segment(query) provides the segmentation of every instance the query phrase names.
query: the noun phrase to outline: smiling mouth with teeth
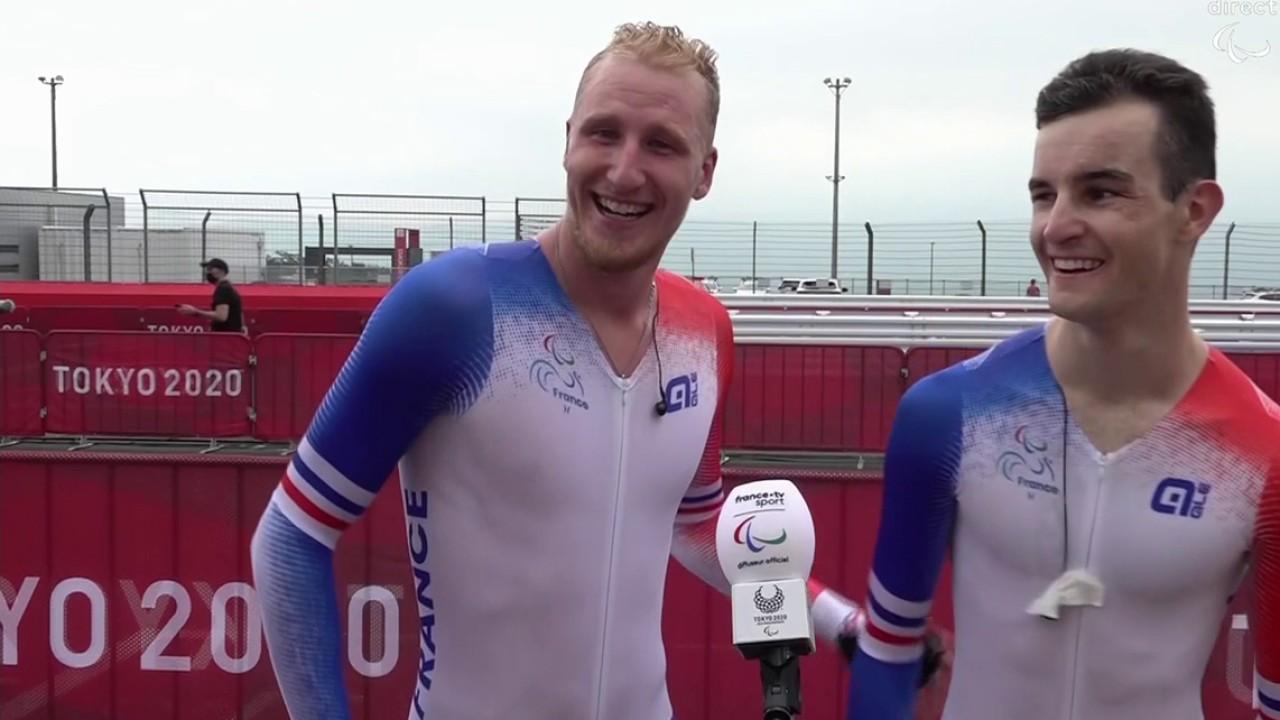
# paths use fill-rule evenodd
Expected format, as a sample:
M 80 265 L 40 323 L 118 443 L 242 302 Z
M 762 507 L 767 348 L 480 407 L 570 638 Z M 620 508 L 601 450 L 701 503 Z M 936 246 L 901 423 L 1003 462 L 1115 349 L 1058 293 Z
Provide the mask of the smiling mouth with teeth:
M 1104 264 L 1101 260 L 1082 258 L 1055 258 L 1052 262 L 1053 268 L 1056 272 L 1067 274 L 1074 274 L 1090 272 L 1099 268 Z
M 603 214 L 607 216 L 628 219 L 633 219 L 641 217 L 649 212 L 653 206 L 649 204 L 642 204 L 628 203 L 606 198 L 593 192 L 592 197 L 598 210 Z

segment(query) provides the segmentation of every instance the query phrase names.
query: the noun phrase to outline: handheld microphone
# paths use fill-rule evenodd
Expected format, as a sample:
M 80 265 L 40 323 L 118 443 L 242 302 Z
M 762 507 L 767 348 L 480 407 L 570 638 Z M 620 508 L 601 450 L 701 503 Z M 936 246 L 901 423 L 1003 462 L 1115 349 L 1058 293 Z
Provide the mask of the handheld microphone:
M 814 652 L 813 621 L 808 603 L 807 582 L 814 558 L 815 536 L 811 513 L 797 487 L 788 480 L 774 479 L 741 484 L 732 490 L 721 508 L 716 531 L 716 548 L 721 568 L 731 586 L 733 642 L 746 659 L 760 659 L 766 720 L 789 720 L 801 711 L 799 656 Z

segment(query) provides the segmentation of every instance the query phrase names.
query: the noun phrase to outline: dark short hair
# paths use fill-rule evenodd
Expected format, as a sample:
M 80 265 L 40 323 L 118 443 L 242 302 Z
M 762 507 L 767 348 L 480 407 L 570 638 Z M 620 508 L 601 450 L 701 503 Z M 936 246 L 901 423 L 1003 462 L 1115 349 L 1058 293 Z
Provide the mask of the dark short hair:
M 1197 179 L 1216 179 L 1216 135 L 1214 106 L 1204 77 L 1169 58 L 1158 54 L 1125 48 L 1092 52 L 1073 61 L 1039 92 L 1035 109 L 1037 129 L 1066 115 L 1091 110 L 1124 99 L 1140 99 L 1154 104 L 1159 112 L 1160 121 L 1155 150 L 1162 174 L 1162 189 L 1171 201 Z

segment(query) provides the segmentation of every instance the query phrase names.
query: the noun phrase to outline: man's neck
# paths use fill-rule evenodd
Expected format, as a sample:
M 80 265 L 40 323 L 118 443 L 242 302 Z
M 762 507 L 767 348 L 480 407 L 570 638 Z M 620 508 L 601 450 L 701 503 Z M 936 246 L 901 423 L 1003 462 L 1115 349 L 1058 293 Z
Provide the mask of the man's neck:
M 1080 394 L 1114 404 L 1151 400 L 1166 400 L 1174 402 L 1181 398 L 1199 375 L 1208 356 L 1208 347 L 1195 333 L 1186 316 L 1175 311 L 1154 313 L 1138 322 L 1131 319 L 1120 320 L 1101 327 L 1088 326 L 1055 317 L 1048 330 L 1046 339 L 1050 362 L 1057 380 L 1069 394 Z
M 568 221 L 562 220 L 539 236 L 539 241 L 561 286 L 574 305 L 586 316 L 625 323 L 647 314 L 657 265 L 643 267 L 627 273 L 606 273 L 591 267 L 570 234 L 573 230 Z

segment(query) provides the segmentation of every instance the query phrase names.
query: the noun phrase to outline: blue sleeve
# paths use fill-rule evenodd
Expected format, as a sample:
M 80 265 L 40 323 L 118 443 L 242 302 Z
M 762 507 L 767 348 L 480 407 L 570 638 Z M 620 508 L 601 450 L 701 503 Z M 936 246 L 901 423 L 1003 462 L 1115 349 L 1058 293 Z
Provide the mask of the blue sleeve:
M 962 447 L 961 368 L 954 367 L 918 381 L 904 396 L 897 411 L 885 458 L 883 503 L 869 586 L 866 621 L 852 665 L 848 710 L 848 720 L 910 720 L 913 716 L 927 619 L 952 532 L 955 510 L 955 480 Z
M 259 523 L 250 546 L 254 580 L 262 605 L 263 621 L 271 662 L 292 720 L 350 718 L 343 671 L 340 616 L 332 556 L 342 533 L 362 516 L 413 441 L 437 414 L 461 412 L 478 397 L 487 379 L 493 352 L 492 314 L 483 254 L 470 247 L 436 259 L 414 269 L 392 288 L 371 317 L 361 337 L 320 406 Z

